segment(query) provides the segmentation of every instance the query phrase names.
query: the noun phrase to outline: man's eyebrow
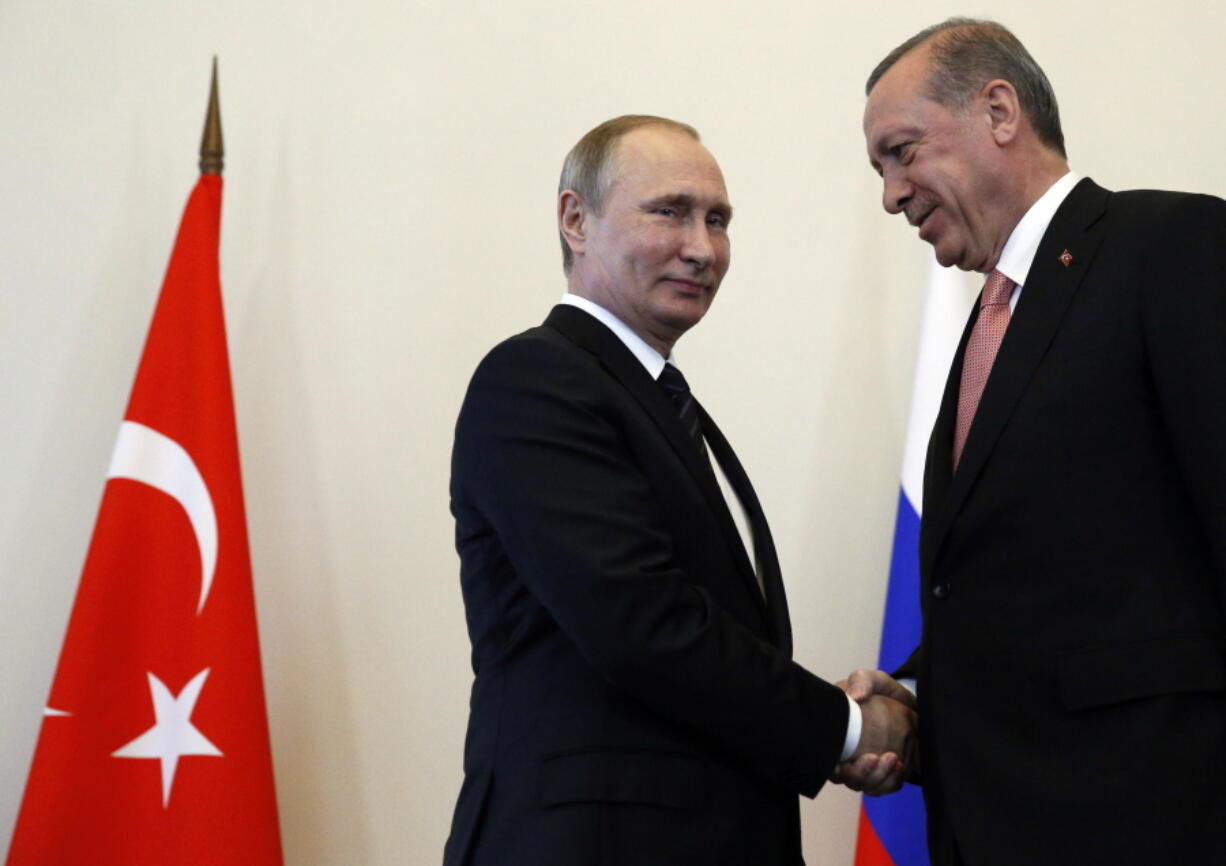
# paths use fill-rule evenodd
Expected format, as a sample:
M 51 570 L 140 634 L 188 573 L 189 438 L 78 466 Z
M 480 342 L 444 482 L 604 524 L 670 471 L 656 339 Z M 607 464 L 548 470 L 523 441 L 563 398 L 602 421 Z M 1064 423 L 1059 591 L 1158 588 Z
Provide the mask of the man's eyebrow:
M 875 168 L 879 167 L 879 162 L 874 158 L 872 154 L 879 154 L 889 152 L 885 143 L 898 134 L 894 131 L 889 131 L 877 137 L 871 144 L 869 151 L 870 157 L 870 162 Z
M 892 147 L 887 147 L 887 143 L 893 139 L 914 134 L 907 130 L 893 129 L 884 132 L 873 141 L 869 149 L 869 162 L 871 167 L 877 174 L 882 175 L 883 171 L 881 163 L 873 154 L 889 153 Z
M 922 136 L 922 126 L 912 122 L 884 130 L 872 143 L 870 153 L 886 153 L 894 149 L 899 143 L 913 141 Z M 889 144 L 892 140 L 896 144 Z
M 695 202 L 695 198 L 691 195 L 687 193 L 669 193 L 650 199 L 643 204 L 644 209 L 652 209 L 663 206 L 673 205 L 688 208 L 693 206 Z
M 664 206 L 675 206 L 687 209 L 692 209 L 698 203 L 698 199 L 690 193 L 671 193 L 658 196 L 645 202 L 642 206 L 644 210 L 651 210 Z M 710 208 L 710 210 L 721 213 L 726 220 L 730 221 L 733 214 L 733 206 L 723 199 L 716 201 Z

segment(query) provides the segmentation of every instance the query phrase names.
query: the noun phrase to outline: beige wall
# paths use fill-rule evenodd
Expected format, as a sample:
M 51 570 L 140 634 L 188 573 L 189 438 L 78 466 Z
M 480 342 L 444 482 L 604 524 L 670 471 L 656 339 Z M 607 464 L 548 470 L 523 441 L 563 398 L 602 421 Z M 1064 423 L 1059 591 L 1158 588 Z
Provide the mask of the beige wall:
M 679 345 L 689 380 L 737 447 L 771 516 L 791 596 L 799 660 L 831 678 L 874 660 L 913 367 L 925 251 L 902 222 L 885 217 L 859 134 L 862 80 L 881 54 L 920 27 L 956 12 L 999 16 L 1016 30 L 1046 68 L 1060 96 L 1073 166 L 1110 187 L 1153 186 L 1226 193 L 1221 59 L 1226 7 L 1210 2 L 1004 4 L 757 2 L 358 2 L 60 3 L 0 2 L 0 454 L 0 732 L 0 845 L 7 843 L 120 416 L 194 166 L 210 55 L 219 54 L 228 162 L 221 256 L 287 863 L 435 864 L 458 786 L 469 671 L 446 497 L 451 426 L 471 367 L 496 340 L 539 321 L 563 288 L 553 224 L 553 188 L 563 152 L 589 126 L 620 112 L 654 112 L 693 122 L 722 163 L 737 210 L 734 263 L 712 315 Z M 809 863 L 850 864 L 857 799 L 839 789 L 804 804 Z

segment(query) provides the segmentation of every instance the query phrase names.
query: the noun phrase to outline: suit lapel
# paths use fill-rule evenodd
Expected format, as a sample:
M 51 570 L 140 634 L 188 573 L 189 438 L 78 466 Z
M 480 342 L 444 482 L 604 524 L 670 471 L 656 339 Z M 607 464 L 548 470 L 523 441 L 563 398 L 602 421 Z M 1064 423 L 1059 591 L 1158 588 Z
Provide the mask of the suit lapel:
M 765 605 L 762 612 L 770 622 L 777 645 L 790 657 L 792 650 L 792 640 L 789 615 L 777 555 L 764 513 L 748 476 L 722 432 L 700 404 L 699 413 L 708 445 L 745 510 L 750 523 L 755 551 L 756 570 L 750 563 L 751 593 L 756 603 L 762 608 L 765 594 Z M 762 587 L 757 583 L 757 569 L 761 570 Z
M 595 318 L 576 307 L 564 304 L 555 306 L 547 318 L 546 323 L 583 348 L 597 356 L 604 367 L 638 402 L 684 464 L 715 517 L 743 580 L 751 584 L 752 596 L 764 621 L 770 624 L 754 570 L 709 462 L 698 450 L 683 426 L 672 402 L 620 339 Z M 710 417 L 699 407 L 704 426 Z M 723 446 L 731 453 L 725 440 Z
M 1052 342 L 1066 311 L 1089 268 L 1102 236 L 1095 227 L 1104 210 L 1108 192 L 1084 178 L 1062 203 L 1042 239 L 980 401 L 957 470 L 952 472 L 952 432 L 966 343 L 979 306 L 973 311 L 952 369 L 928 455 L 927 470 L 936 476 L 932 483 L 925 482 L 925 515 L 933 517 L 925 527 L 922 560 L 924 572 L 929 574 L 948 529 L 982 471 L 1012 413 Z M 1065 249 L 1072 253 L 1072 262 L 1065 266 L 1059 258 Z
M 961 374 L 967 344 L 978 314 L 978 301 L 969 316 L 952 363 L 937 416 L 927 449 L 923 482 L 923 505 L 921 513 L 931 518 L 921 522 L 920 545 L 921 576 L 927 575 L 935 553 L 932 542 L 937 535 L 934 529 L 940 522 L 937 518 L 946 503 L 953 472 L 952 452 Z
M 952 363 L 943 394 L 938 414 L 930 439 L 926 456 L 924 482 L 924 502 L 923 513 L 935 513 L 935 508 L 945 500 L 953 473 L 952 454 L 961 374 L 968 340 L 978 316 L 978 300 L 970 313 Z

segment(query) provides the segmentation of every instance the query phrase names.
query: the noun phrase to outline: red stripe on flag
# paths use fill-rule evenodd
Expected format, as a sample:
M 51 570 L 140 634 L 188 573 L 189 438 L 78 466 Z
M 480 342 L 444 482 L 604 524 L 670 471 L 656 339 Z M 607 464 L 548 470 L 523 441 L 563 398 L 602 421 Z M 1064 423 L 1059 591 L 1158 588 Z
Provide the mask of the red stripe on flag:
M 894 866 L 893 860 L 881 842 L 862 805 L 860 812 L 860 816 L 854 866 Z

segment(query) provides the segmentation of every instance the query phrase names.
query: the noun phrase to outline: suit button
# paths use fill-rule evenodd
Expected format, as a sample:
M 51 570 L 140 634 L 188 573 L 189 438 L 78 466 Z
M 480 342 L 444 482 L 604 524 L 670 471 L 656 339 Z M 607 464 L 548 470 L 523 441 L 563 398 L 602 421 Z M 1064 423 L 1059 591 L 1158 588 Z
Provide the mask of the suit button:
M 950 585 L 945 582 L 941 582 L 934 585 L 931 590 L 932 595 L 937 599 L 944 599 L 949 595 L 950 589 Z

